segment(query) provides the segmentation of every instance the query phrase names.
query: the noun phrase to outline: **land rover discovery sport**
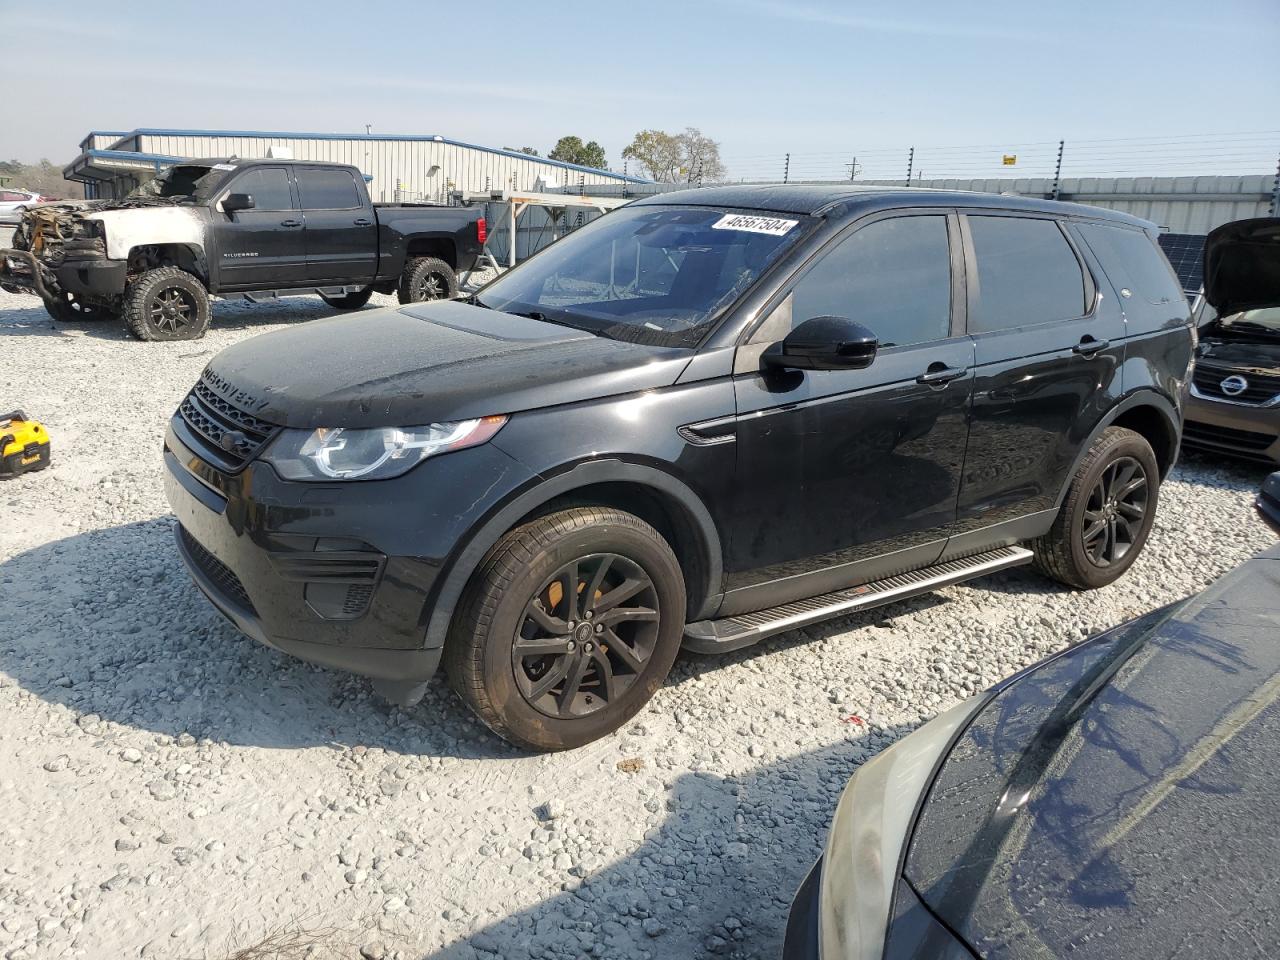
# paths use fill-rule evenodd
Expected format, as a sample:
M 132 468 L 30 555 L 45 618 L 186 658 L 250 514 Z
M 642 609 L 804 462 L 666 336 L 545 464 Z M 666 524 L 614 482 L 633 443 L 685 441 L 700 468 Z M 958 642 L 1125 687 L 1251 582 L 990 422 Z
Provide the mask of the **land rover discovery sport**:
M 637 200 L 561 240 L 462 302 L 432 302 L 317 322 L 247 340 L 216 355 L 170 422 L 163 456 L 180 552 L 202 592 L 247 636 L 313 662 L 366 674 L 393 701 L 413 703 L 442 660 L 456 693 L 500 736 L 535 750 L 574 747 L 609 733 L 634 715 L 662 683 L 681 646 L 703 654 L 736 649 L 781 631 L 1023 563 L 1078 589 L 1111 583 L 1136 560 L 1152 527 L 1160 485 L 1176 458 L 1193 344 L 1187 304 L 1147 222 L 1103 209 L 983 194 L 902 189 L 756 186 L 700 189 Z

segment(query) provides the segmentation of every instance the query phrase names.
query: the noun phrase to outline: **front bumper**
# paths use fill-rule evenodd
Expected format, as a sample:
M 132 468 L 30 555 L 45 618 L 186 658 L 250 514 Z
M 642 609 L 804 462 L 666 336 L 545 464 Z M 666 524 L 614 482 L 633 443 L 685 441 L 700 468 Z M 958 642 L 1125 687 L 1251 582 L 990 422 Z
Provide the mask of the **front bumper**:
M 106 299 L 122 295 L 128 275 L 125 262 L 101 259 L 66 260 L 56 267 L 50 267 L 28 251 L 5 249 L 0 251 L 0 284 L 10 289 L 28 291 L 49 300 L 58 292 L 70 293 L 79 297 Z
M 1209 399 L 1192 393 L 1186 400 L 1186 420 L 1182 439 L 1184 447 L 1204 451 L 1229 455 L 1272 464 L 1280 464 L 1280 406 L 1269 407 L 1232 403 Z
M 819 895 L 823 860 L 819 858 L 804 879 L 793 900 L 787 923 L 781 960 L 820 960 L 819 925 Z
M 301 659 L 382 680 L 419 682 L 433 676 L 442 650 L 425 648 L 427 606 L 442 563 L 428 555 L 416 555 L 406 540 L 413 527 L 406 515 L 423 493 L 396 483 L 301 484 L 282 481 L 268 465 L 253 461 L 237 474 L 223 473 L 201 459 L 179 417 L 174 419 L 165 437 L 165 493 L 178 522 L 176 537 L 180 555 L 201 592 L 246 636 Z

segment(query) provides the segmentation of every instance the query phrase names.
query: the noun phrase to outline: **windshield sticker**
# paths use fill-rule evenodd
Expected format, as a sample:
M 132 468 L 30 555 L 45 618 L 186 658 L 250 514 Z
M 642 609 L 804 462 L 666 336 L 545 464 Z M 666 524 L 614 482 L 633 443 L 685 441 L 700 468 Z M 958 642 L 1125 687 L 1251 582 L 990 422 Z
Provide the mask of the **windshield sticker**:
M 748 215 L 727 214 L 718 221 L 711 225 L 712 229 L 729 230 L 735 230 L 779 236 L 787 234 L 799 221 L 794 220 Z
M 232 164 L 224 164 L 221 163 L 215 164 L 211 167 L 212 170 L 227 171 L 232 171 L 236 169 L 236 166 Z

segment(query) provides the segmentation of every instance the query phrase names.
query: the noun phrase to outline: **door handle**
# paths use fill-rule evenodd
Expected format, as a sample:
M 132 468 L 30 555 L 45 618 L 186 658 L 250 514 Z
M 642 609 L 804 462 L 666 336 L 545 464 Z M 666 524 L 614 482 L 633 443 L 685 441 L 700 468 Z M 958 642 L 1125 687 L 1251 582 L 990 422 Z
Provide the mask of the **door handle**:
M 1072 348 L 1073 352 L 1080 356 L 1090 357 L 1109 346 L 1109 340 L 1098 340 L 1088 336 Z
M 290 228 L 302 226 L 302 222 L 294 219 L 289 219 L 281 221 L 280 226 Z
M 359 218 L 354 221 L 354 225 L 359 226 L 368 226 L 372 225 L 372 221 L 366 218 Z
M 944 385 L 968 373 L 968 368 L 952 368 L 933 364 L 927 371 L 916 378 L 916 383 L 933 386 Z

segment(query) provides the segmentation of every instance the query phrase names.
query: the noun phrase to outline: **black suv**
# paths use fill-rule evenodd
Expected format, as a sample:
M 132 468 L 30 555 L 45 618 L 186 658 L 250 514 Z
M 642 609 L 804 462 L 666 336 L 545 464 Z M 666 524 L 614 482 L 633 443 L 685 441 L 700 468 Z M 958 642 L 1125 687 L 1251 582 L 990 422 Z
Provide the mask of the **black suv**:
M 1159 485 L 1176 458 L 1193 343 L 1187 304 L 1148 223 L 1102 209 L 972 193 L 899 189 L 752 186 L 702 189 L 639 200 L 564 238 L 463 302 L 422 303 L 353 318 L 337 317 L 248 340 L 218 354 L 173 418 L 165 440 L 166 481 L 181 553 L 201 589 L 245 634 L 298 657 L 370 676 L 391 700 L 412 704 L 443 659 L 456 692 L 499 734 L 528 748 L 555 749 L 584 744 L 624 724 L 660 686 L 681 646 L 703 653 L 735 649 L 784 630 L 1025 562 L 1079 589 L 1108 585 L 1133 563 L 1152 527 Z

